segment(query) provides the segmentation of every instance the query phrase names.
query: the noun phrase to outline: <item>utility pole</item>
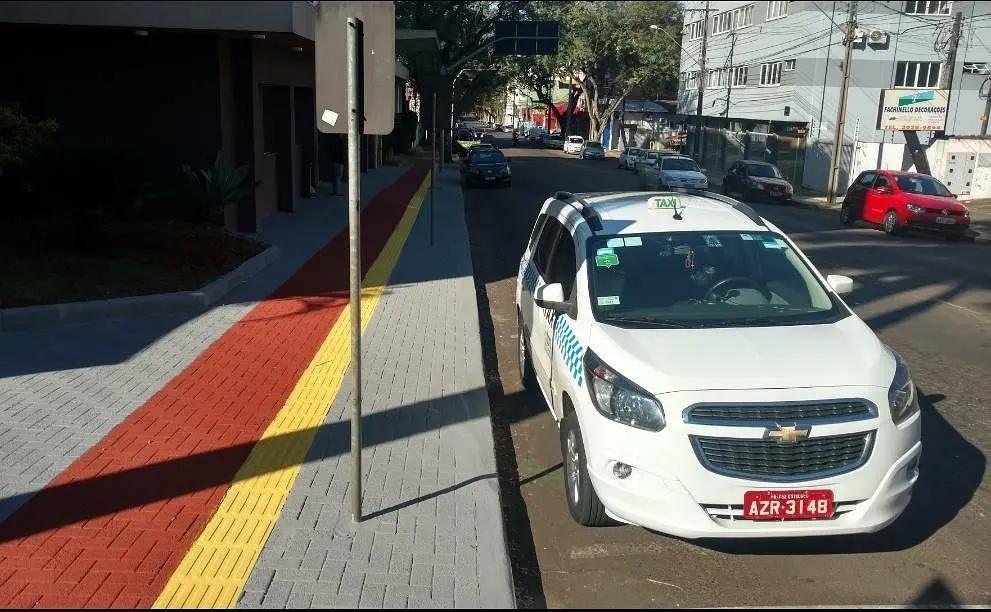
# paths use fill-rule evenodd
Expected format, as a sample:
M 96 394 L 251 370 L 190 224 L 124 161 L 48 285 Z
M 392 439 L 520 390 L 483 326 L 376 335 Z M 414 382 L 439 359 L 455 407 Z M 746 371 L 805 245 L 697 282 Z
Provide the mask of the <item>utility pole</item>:
M 836 121 L 830 174 L 827 189 L 827 196 L 830 204 L 835 203 L 837 185 L 842 156 L 842 146 L 846 120 L 848 90 L 852 64 L 853 45 L 856 38 L 855 34 L 857 25 L 857 0 L 851 0 L 844 38 L 845 51 L 843 67 L 844 72 L 841 88 Z
M 981 136 L 987 135 L 989 118 L 991 114 L 991 77 L 986 78 L 979 91 L 979 97 L 984 97 L 986 100 L 985 109 L 981 119 Z
M 726 95 L 724 113 L 728 121 L 730 108 L 731 94 L 735 72 L 733 65 L 733 56 L 736 39 L 736 31 L 735 29 L 730 33 L 731 39 L 729 52 L 726 63 L 728 67 L 727 93 Z
M 947 58 L 940 75 L 940 89 L 946 89 L 948 94 L 947 97 L 947 108 L 952 95 L 953 74 L 954 76 L 957 50 L 961 36 L 963 13 L 959 11 L 955 15 L 947 48 Z M 945 131 L 937 131 L 937 137 L 942 137 Z
M 694 151 L 697 155 L 700 167 L 704 161 L 703 114 L 703 95 L 706 83 L 705 81 L 707 74 L 706 65 L 707 42 L 709 25 L 710 1 L 707 0 L 703 16 L 702 38 L 700 60 L 700 69 L 698 82 L 697 111 L 697 117 L 696 134 Z

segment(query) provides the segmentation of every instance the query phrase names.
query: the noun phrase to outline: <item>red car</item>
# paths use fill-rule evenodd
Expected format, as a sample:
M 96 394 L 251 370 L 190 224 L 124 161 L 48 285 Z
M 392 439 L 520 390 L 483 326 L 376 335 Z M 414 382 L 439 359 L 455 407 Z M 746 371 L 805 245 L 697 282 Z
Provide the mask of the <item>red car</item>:
M 860 219 L 879 226 L 888 234 L 895 234 L 904 229 L 919 229 L 939 231 L 954 239 L 967 235 L 971 220 L 968 209 L 939 181 L 931 176 L 922 174 L 884 170 L 869 170 L 861 173 L 849 188 L 844 198 L 840 212 L 842 224 L 849 225 Z

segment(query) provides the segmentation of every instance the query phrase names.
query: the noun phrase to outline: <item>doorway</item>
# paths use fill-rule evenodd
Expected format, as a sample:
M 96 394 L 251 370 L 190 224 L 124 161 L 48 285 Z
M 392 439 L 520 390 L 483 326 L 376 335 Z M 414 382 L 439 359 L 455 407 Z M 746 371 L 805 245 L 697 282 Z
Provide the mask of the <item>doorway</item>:
M 315 101 L 313 88 L 307 87 L 296 87 L 294 91 L 295 121 L 295 141 L 300 146 L 301 152 L 300 167 L 297 171 L 300 188 L 299 197 L 310 197 L 310 187 L 315 187 L 317 179 L 316 138 L 315 111 Z
M 292 112 L 289 86 L 281 85 L 262 85 L 262 101 L 265 153 L 276 153 L 276 195 L 277 209 L 281 212 L 293 212 L 294 207 L 292 149 Z

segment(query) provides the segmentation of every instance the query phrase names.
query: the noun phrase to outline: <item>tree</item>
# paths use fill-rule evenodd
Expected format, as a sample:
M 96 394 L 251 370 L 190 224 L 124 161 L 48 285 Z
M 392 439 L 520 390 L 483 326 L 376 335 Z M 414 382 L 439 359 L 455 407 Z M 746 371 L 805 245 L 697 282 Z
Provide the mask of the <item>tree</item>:
M 486 71 L 467 71 L 459 78 L 460 70 L 455 70 L 446 75 L 441 75 L 441 68 L 450 65 L 486 47 L 494 38 L 494 25 L 497 21 L 527 19 L 530 1 L 445 1 L 437 0 L 429 2 L 398 0 L 396 4 L 397 28 L 433 29 L 437 32 L 439 47 L 436 51 L 400 55 L 410 71 L 410 79 L 422 98 L 421 122 L 429 129 L 432 110 L 432 94 L 436 91 L 438 108 L 437 117 L 438 129 L 449 126 L 451 103 L 455 102 L 455 112 L 464 111 L 465 101 L 476 102 L 470 98 L 498 85 L 498 77 Z M 492 50 L 488 49 L 475 57 L 481 64 L 490 66 L 496 63 Z M 453 92 L 456 78 L 460 97 Z
M 512 68 L 515 75 L 514 81 L 525 90 L 531 94 L 532 99 L 544 106 L 549 107 L 558 120 L 559 125 L 565 125 L 565 117 L 556 106 L 553 99 L 553 90 L 556 80 L 563 77 L 566 81 L 567 69 L 562 65 L 559 55 L 548 55 L 546 56 L 520 56 L 513 59 Z
M 558 64 L 569 68 L 574 78 L 581 82 L 581 95 L 590 125 L 589 139 L 600 140 L 607 122 L 632 89 L 638 86 L 656 89 L 677 76 L 680 60 L 680 52 L 681 10 L 675 2 L 653 2 L 599 1 L 562 4 L 553 3 L 562 22 L 563 35 Z M 651 29 L 652 24 L 666 32 Z

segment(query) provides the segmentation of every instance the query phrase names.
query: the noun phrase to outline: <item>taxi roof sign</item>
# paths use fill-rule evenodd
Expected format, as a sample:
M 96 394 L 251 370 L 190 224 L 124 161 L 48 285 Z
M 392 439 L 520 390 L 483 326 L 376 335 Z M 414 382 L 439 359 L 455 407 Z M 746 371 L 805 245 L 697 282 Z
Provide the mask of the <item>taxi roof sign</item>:
M 673 210 L 677 211 L 679 208 L 683 209 L 684 207 L 680 202 L 679 198 L 675 196 L 655 196 L 648 199 L 647 204 L 647 208 L 650 210 Z

